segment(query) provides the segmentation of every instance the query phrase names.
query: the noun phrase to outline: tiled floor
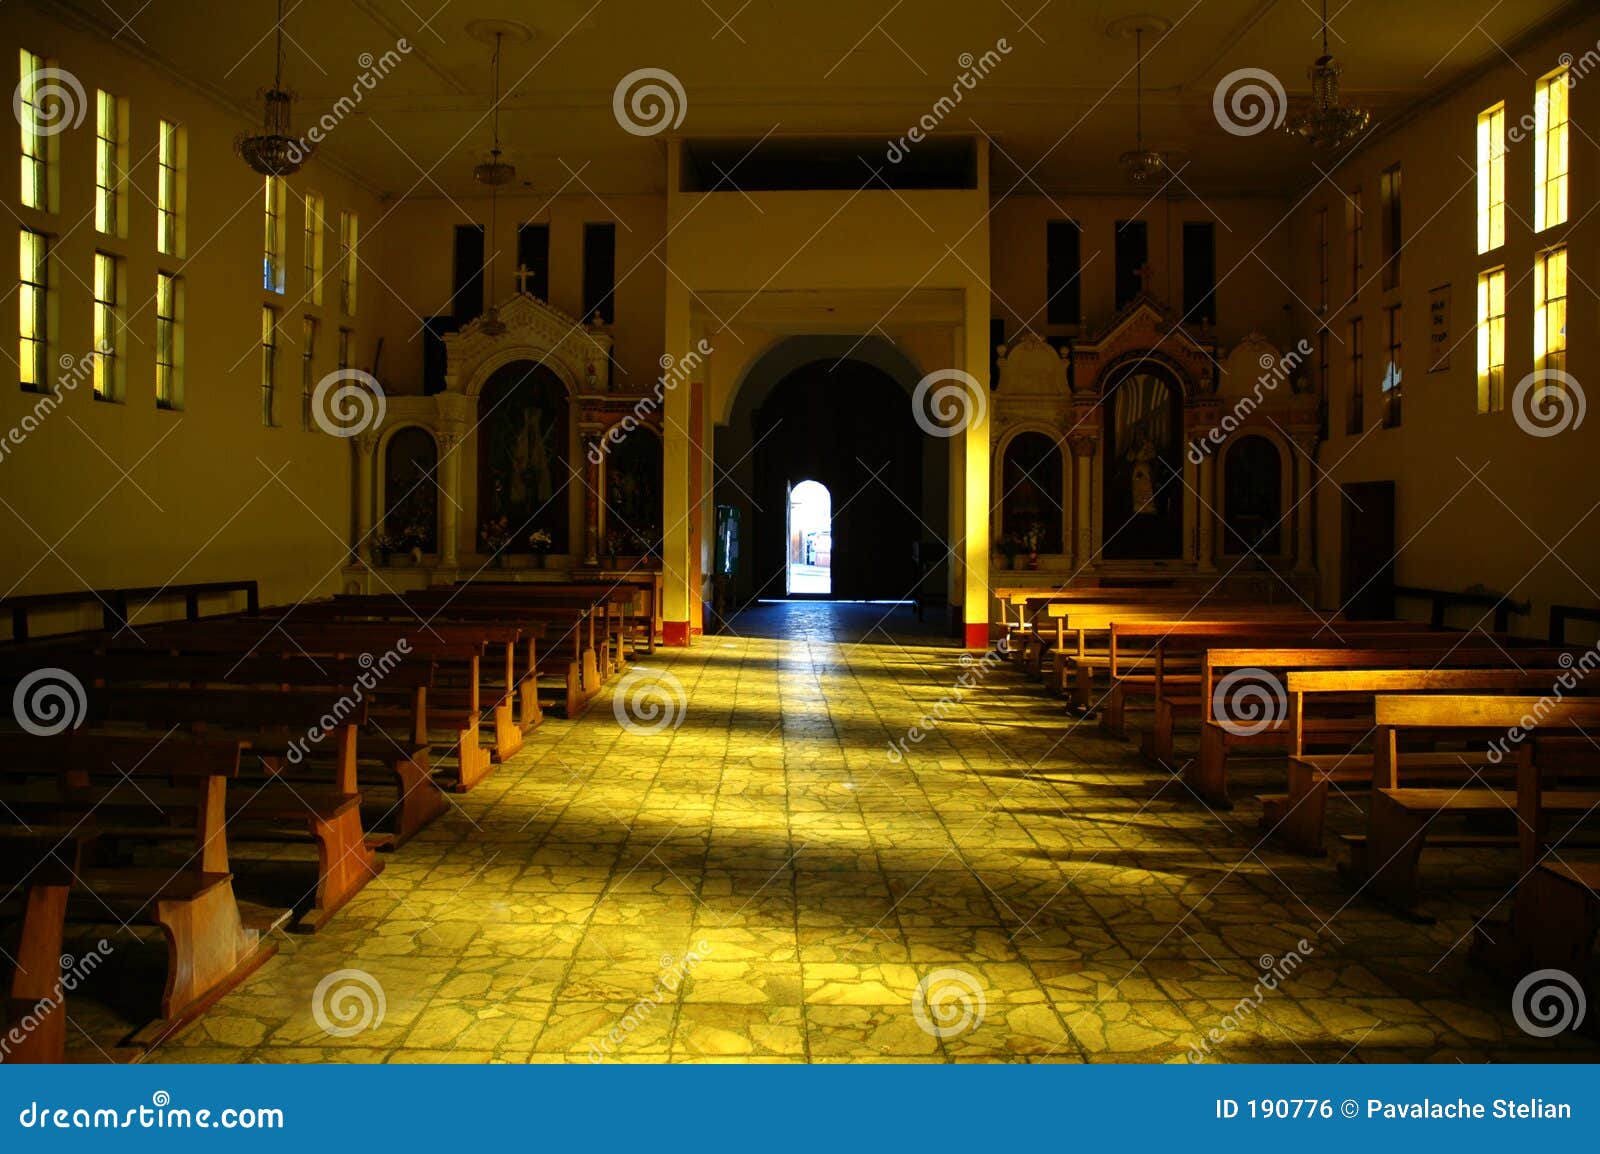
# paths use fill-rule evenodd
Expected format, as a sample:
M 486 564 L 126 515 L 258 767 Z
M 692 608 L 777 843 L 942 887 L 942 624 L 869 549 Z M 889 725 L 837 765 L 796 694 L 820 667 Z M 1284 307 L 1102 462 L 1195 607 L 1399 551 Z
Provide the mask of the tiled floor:
M 1471 887 L 1435 905 L 1437 925 L 1411 925 L 1348 895 L 1329 860 L 1310 861 L 1257 845 L 1254 803 L 1212 814 L 1122 746 L 1100 740 L 1012 672 L 967 664 L 901 607 L 766 606 L 733 622 L 738 632 L 645 660 L 616 691 L 637 703 L 653 681 L 677 726 L 650 733 L 619 725 L 610 692 L 576 723 L 553 720 L 531 735 L 526 750 L 388 862 L 388 868 L 319 935 L 283 938 L 280 954 L 194 1027 L 150 1056 L 155 1061 L 1182 1061 L 1206 1045 L 1213 1060 L 1362 1061 L 1597 1059 L 1600 1049 L 1572 1034 L 1544 1042 L 1517 1029 L 1506 990 L 1466 964 L 1471 919 L 1510 887 L 1510 865 L 1429 854 L 1427 876 Z M 118 1039 L 117 1014 L 80 999 L 73 1047 L 89 1058 Z M 382 997 L 382 1019 L 344 1037 L 329 1032 L 353 1027 L 372 1017 L 344 983 Z

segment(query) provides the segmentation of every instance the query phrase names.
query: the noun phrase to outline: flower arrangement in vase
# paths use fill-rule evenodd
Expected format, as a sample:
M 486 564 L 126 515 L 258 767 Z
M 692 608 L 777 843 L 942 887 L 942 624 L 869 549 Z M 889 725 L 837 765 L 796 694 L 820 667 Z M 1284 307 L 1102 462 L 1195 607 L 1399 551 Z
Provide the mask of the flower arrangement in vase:
M 1015 565 L 1015 558 L 1022 548 L 1022 544 L 1018 537 L 1012 534 L 1004 534 L 996 542 L 997 552 L 1003 556 L 1006 569 L 1013 569 Z
M 536 567 L 544 568 L 546 556 L 552 547 L 553 541 L 549 532 L 542 529 L 536 529 L 529 535 L 527 542 L 532 550 Z
M 1039 568 L 1039 549 L 1044 539 L 1045 533 L 1045 527 L 1040 523 L 1034 523 L 1023 535 L 1023 542 L 1028 553 L 1028 568 L 1033 571 Z
M 511 535 L 508 517 L 502 516 L 484 521 L 479 528 L 479 539 L 485 551 L 490 554 L 492 563 L 498 566 L 504 566 L 504 548 L 509 543 Z
M 380 531 L 374 534 L 372 538 L 373 549 L 377 556 L 380 565 L 387 566 L 390 561 L 390 557 L 396 546 L 396 541 L 385 532 Z

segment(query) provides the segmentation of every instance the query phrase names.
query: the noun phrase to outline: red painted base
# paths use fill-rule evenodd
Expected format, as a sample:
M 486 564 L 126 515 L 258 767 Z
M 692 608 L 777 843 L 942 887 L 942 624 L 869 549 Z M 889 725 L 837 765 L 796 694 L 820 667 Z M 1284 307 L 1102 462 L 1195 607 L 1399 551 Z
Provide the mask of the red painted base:
M 990 643 L 988 623 L 966 623 L 965 628 L 965 648 L 972 650 L 983 650 L 988 648 Z
M 663 621 L 663 645 L 671 647 L 688 647 L 690 643 L 690 623 L 686 621 Z

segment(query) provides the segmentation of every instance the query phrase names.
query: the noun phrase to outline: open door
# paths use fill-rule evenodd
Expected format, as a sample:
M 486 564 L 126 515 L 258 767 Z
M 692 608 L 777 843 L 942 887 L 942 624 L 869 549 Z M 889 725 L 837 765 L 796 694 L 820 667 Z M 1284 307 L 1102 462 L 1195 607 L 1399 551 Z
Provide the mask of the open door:
M 832 596 L 832 504 L 830 491 L 818 481 L 807 480 L 789 487 L 787 530 L 787 561 L 786 592 L 791 596 Z

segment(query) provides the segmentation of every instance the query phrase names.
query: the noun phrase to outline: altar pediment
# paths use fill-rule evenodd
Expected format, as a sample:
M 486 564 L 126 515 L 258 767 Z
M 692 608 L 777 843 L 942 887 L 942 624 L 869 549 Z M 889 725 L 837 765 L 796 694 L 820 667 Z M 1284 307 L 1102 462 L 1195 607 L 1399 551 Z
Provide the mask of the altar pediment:
M 1056 399 L 1066 397 L 1068 390 L 1068 363 L 1059 350 L 1031 332 L 1011 344 L 999 346 L 997 362 L 999 376 L 998 387 L 1003 397 L 1012 398 L 1041 396 Z
M 1142 291 L 1120 309 L 1107 325 L 1093 335 L 1074 340 L 1071 347 L 1075 392 L 1097 394 L 1103 392 L 1107 382 L 1104 378 L 1107 369 L 1135 355 L 1162 362 L 1178 370 L 1187 390 L 1192 387 L 1197 395 L 1211 394 L 1215 389 L 1216 343 L 1191 329 L 1176 310 L 1147 291 Z
M 475 396 L 495 369 L 517 360 L 539 361 L 560 376 L 572 394 L 609 392 L 612 335 L 604 326 L 587 325 L 528 293 L 518 293 L 497 309 L 482 314 L 454 333 L 445 335 L 447 391 Z

